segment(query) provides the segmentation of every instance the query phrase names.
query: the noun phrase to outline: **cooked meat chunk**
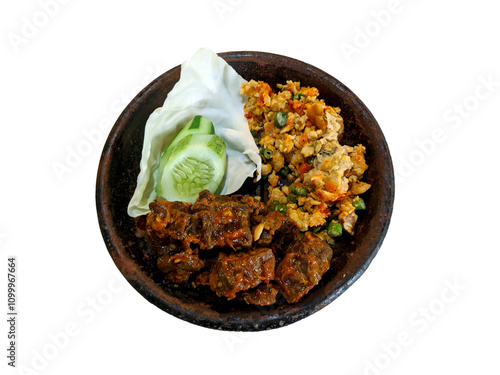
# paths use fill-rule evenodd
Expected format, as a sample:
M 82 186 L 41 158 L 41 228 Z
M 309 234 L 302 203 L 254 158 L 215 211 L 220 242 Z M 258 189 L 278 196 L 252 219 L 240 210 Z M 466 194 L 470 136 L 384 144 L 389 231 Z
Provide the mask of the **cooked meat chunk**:
M 275 259 L 271 249 L 263 248 L 251 250 L 247 252 L 239 252 L 228 255 L 220 253 L 209 276 L 209 286 L 217 295 L 232 299 L 236 297 L 236 293 L 253 288 L 263 282 L 267 283 L 274 279 L 275 275 Z
M 276 279 L 280 291 L 289 303 L 297 302 L 317 284 L 325 272 L 329 269 L 332 256 L 332 250 L 329 245 L 307 231 L 304 237 L 299 241 L 295 242 L 289 246 L 283 259 L 278 265 L 276 271 Z
M 245 205 L 250 211 L 252 215 L 265 214 L 268 210 L 267 206 L 262 202 L 249 195 L 234 195 L 230 196 L 222 195 L 217 196 L 211 193 L 207 190 L 203 190 L 199 195 L 199 197 L 192 207 L 192 210 L 196 212 L 201 211 L 209 211 L 215 207 L 232 206 L 238 206 Z
M 177 284 L 183 284 L 187 283 L 189 279 L 193 274 L 193 272 L 184 270 L 182 269 L 173 269 L 173 270 L 165 274 L 165 279 L 170 282 Z
M 174 254 L 166 252 L 164 254 L 160 255 L 157 261 L 157 265 L 160 271 L 165 274 L 165 278 L 169 281 L 177 283 L 185 283 L 191 275 L 201 270 L 205 266 L 205 262 L 199 258 L 197 250 L 188 249 Z
M 168 202 L 163 199 L 157 199 L 149 204 L 151 211 L 147 216 L 146 231 L 153 244 L 160 244 L 168 241 L 175 240 L 193 242 L 197 242 L 197 233 L 187 233 L 191 223 L 190 205 L 182 202 Z
M 262 215 L 255 218 L 256 222 L 262 225 L 262 229 L 256 242 L 262 246 L 267 246 L 274 240 L 277 248 L 285 247 L 293 241 L 299 236 L 299 230 L 293 221 L 277 211 L 269 211 L 266 215 Z
M 215 247 L 230 247 L 236 250 L 244 248 L 248 248 L 252 246 L 252 238 L 251 219 L 262 212 L 267 212 L 267 207 L 262 203 L 249 196 L 236 195 L 231 197 L 227 196 L 218 196 L 211 194 L 207 189 L 200 193 L 199 199 L 193 204 L 192 210 L 195 218 L 201 222 L 201 231 L 202 239 L 200 245 L 202 248 L 211 249 Z
M 193 211 L 209 211 L 215 204 L 220 205 L 230 203 L 237 200 L 231 198 L 234 197 L 223 195 L 216 195 L 212 194 L 209 190 L 204 190 L 200 192 L 198 199 L 193 203 L 192 207 Z
M 252 236 L 249 209 L 243 205 L 239 206 L 235 206 L 221 205 L 209 210 L 197 212 L 193 214 L 193 220 L 198 220 L 201 227 L 201 236 L 200 247 L 203 249 L 211 249 L 215 247 L 230 247 L 234 249 L 249 248 L 252 244 Z
M 243 291 L 237 294 L 237 298 L 244 300 L 248 304 L 263 306 L 273 305 L 276 301 L 276 297 L 278 292 L 278 288 L 272 284 L 261 283 L 260 285 L 253 289 L 247 291 Z

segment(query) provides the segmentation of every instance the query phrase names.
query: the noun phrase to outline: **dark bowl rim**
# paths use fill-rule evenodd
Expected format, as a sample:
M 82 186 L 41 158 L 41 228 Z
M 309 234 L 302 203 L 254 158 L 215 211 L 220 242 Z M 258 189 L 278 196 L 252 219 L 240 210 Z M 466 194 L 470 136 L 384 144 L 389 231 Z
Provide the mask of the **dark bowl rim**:
M 145 298 L 151 303 L 166 312 L 185 321 L 207 328 L 231 331 L 257 331 L 273 329 L 289 325 L 315 313 L 329 304 L 347 290 L 366 270 L 378 252 L 386 236 L 391 219 L 395 195 L 394 172 L 392 161 L 386 139 L 378 123 L 371 112 L 361 100 L 345 85 L 337 79 L 324 71 L 310 64 L 291 57 L 272 53 L 255 51 L 233 51 L 216 53 L 229 63 L 244 58 L 257 59 L 285 60 L 288 64 L 300 67 L 331 81 L 340 92 L 349 96 L 351 100 L 367 115 L 378 130 L 382 148 L 386 154 L 385 163 L 388 170 L 387 183 L 388 189 L 385 194 L 384 209 L 385 214 L 377 242 L 372 248 L 368 257 L 363 260 L 362 266 L 344 280 L 342 284 L 320 301 L 316 302 L 310 311 L 293 310 L 282 315 L 275 315 L 267 316 L 267 320 L 259 324 L 252 320 L 239 319 L 224 321 L 201 315 L 199 310 L 193 311 L 177 306 L 173 306 L 158 295 L 158 285 L 137 267 L 126 267 L 133 260 L 121 250 L 123 246 L 119 239 L 115 239 L 111 234 L 113 230 L 106 218 L 108 211 L 107 201 L 103 197 L 106 181 L 105 176 L 109 166 L 106 161 L 112 152 L 115 141 L 124 130 L 128 117 L 142 101 L 146 97 L 167 77 L 180 74 L 180 64 L 159 75 L 138 93 L 120 114 L 109 134 L 104 146 L 99 163 L 96 182 L 96 204 L 99 227 L 109 254 L 119 270 L 129 283 Z

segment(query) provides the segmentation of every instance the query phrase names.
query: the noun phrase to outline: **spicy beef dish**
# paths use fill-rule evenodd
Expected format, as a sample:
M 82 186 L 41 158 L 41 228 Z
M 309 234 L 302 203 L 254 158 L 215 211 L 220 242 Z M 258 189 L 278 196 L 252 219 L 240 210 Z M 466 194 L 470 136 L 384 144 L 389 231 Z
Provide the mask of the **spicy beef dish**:
M 266 200 L 249 195 L 215 196 L 207 190 L 202 191 L 195 203 L 171 202 L 158 198 L 150 204 L 150 213 L 139 220 L 138 226 L 145 231 L 149 246 L 157 253 L 157 265 L 168 283 L 182 284 L 195 288 L 207 288 L 221 298 L 242 300 L 248 304 L 265 306 L 274 304 L 281 293 L 288 303 L 297 302 L 315 286 L 330 267 L 333 253 L 331 246 L 339 236 L 354 236 L 358 214 L 367 207 L 360 195 L 371 187 L 361 179 L 368 166 L 365 161 L 365 147 L 361 145 L 349 146 L 340 144 L 344 130 L 340 109 L 325 104 L 315 87 L 301 87 L 299 82 L 278 83 L 276 92 L 265 82 L 251 80 L 242 85 L 240 92 L 248 97 L 245 107 L 245 116 L 262 158 L 261 182 L 267 190 Z

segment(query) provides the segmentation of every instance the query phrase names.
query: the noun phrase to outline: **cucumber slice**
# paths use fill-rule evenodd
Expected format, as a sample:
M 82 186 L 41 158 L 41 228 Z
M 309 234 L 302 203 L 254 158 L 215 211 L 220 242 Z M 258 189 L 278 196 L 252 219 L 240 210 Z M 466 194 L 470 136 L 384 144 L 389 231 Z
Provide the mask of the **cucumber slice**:
M 170 155 L 171 155 L 172 151 L 179 142 L 181 140 L 186 136 L 190 134 L 215 134 L 215 130 L 212 122 L 203 117 L 204 116 L 197 115 L 189 122 L 182 128 L 170 144 L 162 156 L 162 159 L 164 156 L 167 160 Z
M 178 132 L 176 136 L 164 152 L 162 156 L 160 161 L 159 168 L 158 181 L 161 181 L 163 171 L 168 160 L 171 155 L 173 150 L 178 143 L 185 137 L 191 134 L 215 134 L 215 130 L 212 122 L 203 117 L 204 116 L 197 115 L 190 121 Z M 163 196 L 161 189 L 161 185 L 158 183 L 155 190 L 157 196 Z
M 169 201 L 182 201 L 192 203 L 197 199 L 199 194 L 202 190 L 207 189 L 213 193 L 217 192 L 223 180 L 227 165 L 226 146 L 223 140 L 216 135 L 198 134 L 190 134 L 181 139 L 172 151 L 170 156 L 165 165 L 161 177 L 158 181 L 159 190 L 162 196 Z

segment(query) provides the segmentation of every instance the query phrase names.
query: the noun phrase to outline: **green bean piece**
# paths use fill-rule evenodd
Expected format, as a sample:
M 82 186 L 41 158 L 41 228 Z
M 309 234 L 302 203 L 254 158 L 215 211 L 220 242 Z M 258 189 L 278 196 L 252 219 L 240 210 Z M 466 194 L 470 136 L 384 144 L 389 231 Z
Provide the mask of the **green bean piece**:
M 286 213 L 286 206 L 282 204 L 280 204 L 278 200 L 274 200 L 269 206 L 269 209 L 273 211 L 277 211 L 281 213 Z
M 299 196 L 303 196 L 303 197 L 307 196 L 307 195 L 309 192 L 309 190 L 303 186 L 301 186 L 297 188 L 297 193 L 295 193 Z
M 274 118 L 274 122 L 275 126 L 279 128 L 283 128 L 286 125 L 287 121 L 287 117 L 288 117 L 287 113 L 283 112 L 284 111 L 281 111 L 277 112 Z
M 295 100 L 300 100 L 304 102 L 306 102 L 306 95 L 302 93 L 299 93 L 295 95 L 294 94 L 292 99 Z
M 288 166 L 284 166 L 278 173 L 282 176 L 285 177 L 289 174 L 290 168 Z
M 342 235 L 342 226 L 340 223 L 333 221 L 332 221 L 328 223 L 327 230 L 327 234 L 331 237 L 333 238 L 338 237 Z
M 292 193 L 291 192 L 288 196 L 288 198 L 289 202 L 293 203 L 297 203 L 298 202 L 297 197 L 297 195 Z
M 272 158 L 273 154 L 274 153 L 270 150 L 264 147 L 260 147 L 259 150 L 262 157 L 266 160 L 270 160 Z
M 309 191 L 306 187 L 302 186 L 297 187 L 296 185 L 291 185 L 290 188 L 290 192 L 298 196 L 308 196 L 306 195 L 310 192 Z
M 361 197 L 358 197 L 352 201 L 352 205 L 354 206 L 355 210 L 364 210 L 366 209 L 366 205 L 364 201 Z
M 273 211 L 275 211 L 277 203 L 278 205 L 279 203 L 279 201 L 277 200 L 275 200 L 271 202 L 269 206 L 269 209 Z
M 286 205 L 278 204 L 276 207 L 276 211 L 277 211 L 284 214 L 287 212 Z

